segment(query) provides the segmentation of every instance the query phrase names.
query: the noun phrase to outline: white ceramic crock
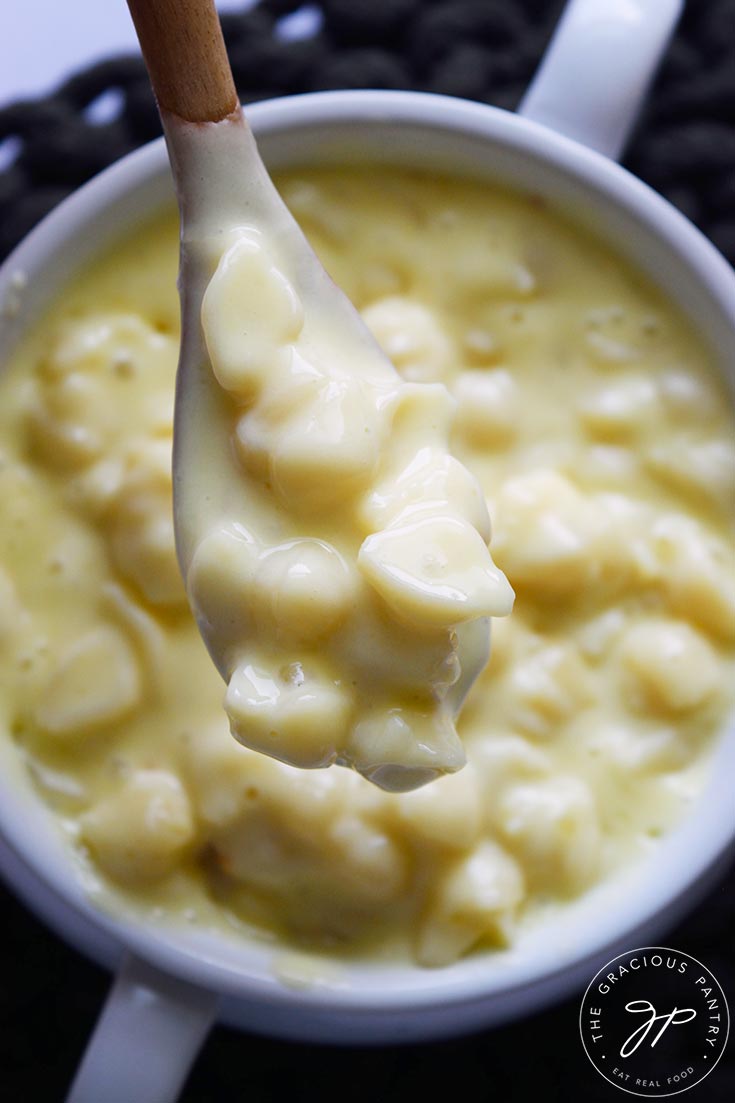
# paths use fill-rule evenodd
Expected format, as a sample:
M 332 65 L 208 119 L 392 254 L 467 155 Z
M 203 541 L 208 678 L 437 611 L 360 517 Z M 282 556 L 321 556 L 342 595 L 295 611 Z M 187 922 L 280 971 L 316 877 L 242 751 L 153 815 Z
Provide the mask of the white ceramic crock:
M 300 991 L 277 980 L 272 945 L 235 942 L 104 912 L 92 903 L 54 820 L 35 795 L 8 739 L 2 741 L 0 780 L 0 870 L 10 885 L 46 922 L 79 949 L 119 972 L 69 1097 L 69 1103 L 171 1103 L 215 1017 L 233 1025 L 284 1037 L 346 1043 L 426 1039 L 471 1030 L 533 1011 L 583 985 L 606 959 L 659 933 L 693 904 L 719 870 L 735 839 L 735 812 L 730 779 L 735 771 L 735 730 L 722 733 L 707 789 L 684 824 L 660 844 L 653 861 L 633 869 L 566 908 L 507 952 L 476 955 L 437 972 L 408 965 L 351 963 Z M 461 101 L 419 94 L 383 92 L 326 93 L 262 103 L 247 111 L 266 163 L 273 169 L 307 163 L 382 162 L 454 171 L 535 191 L 613 246 L 654 279 L 710 341 L 715 357 L 731 372 L 735 336 L 735 275 L 714 248 L 674 209 L 615 163 L 678 13 L 681 0 L 572 0 L 518 115 Z M 163 141 L 159 141 L 122 160 L 65 202 L 32 233 L 0 270 L 0 299 L 15 292 L 18 271 L 29 277 L 18 313 L 1 327 L 0 354 L 3 358 L 45 304 L 94 255 L 173 199 Z

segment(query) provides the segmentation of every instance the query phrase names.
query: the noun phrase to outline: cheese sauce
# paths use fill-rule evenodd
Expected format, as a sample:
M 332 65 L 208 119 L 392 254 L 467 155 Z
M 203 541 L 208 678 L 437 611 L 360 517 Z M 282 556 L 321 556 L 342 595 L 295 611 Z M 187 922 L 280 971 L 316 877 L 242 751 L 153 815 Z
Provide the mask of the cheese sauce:
M 448 450 L 454 404 L 443 382 L 405 382 L 379 347 L 352 305 L 329 279 L 253 153 L 253 138 L 238 118 L 171 134 L 183 208 L 181 269 L 183 341 L 179 366 L 174 454 L 174 513 L 179 557 L 200 631 L 228 687 L 224 702 L 233 735 L 244 745 L 301 768 L 347 765 L 388 791 L 409 791 L 464 766 L 466 756 L 455 726 L 456 714 L 488 659 L 489 619 L 509 614 L 514 594 L 489 553 L 490 521 L 481 485 Z
M 176 220 L 169 215 L 107 255 L 74 284 L 19 349 L 0 381 L 0 713 L 4 730 L 84 860 L 100 897 L 110 905 L 233 931 L 259 929 L 303 947 L 371 954 L 396 943 L 422 965 L 444 965 L 475 947 L 508 944 L 521 926 L 655 849 L 658 837 L 690 810 L 704 781 L 709 748 L 731 703 L 735 649 L 735 452 L 732 408 L 704 347 L 669 304 L 606 249 L 574 230 L 535 197 L 511 196 L 488 186 L 380 168 L 380 172 L 338 169 L 289 173 L 277 183 L 332 277 L 354 302 L 407 384 L 442 383 L 452 393 L 451 454 L 483 487 L 478 499 L 445 451 L 436 465 L 444 501 L 493 520 L 493 555 L 518 595 L 512 616 L 493 623 L 493 659 L 469 694 L 458 725 L 468 765 L 414 793 L 383 793 L 351 770 L 300 770 L 236 744 L 222 709 L 222 684 L 196 629 L 176 563 L 171 508 L 171 431 L 178 330 Z M 294 534 L 243 560 L 254 617 L 281 646 L 296 648 L 282 676 L 296 740 L 312 719 L 299 697 L 300 625 L 318 625 L 314 640 L 333 638 L 355 580 L 340 543 L 341 508 L 334 505 L 332 520 L 298 559 L 316 585 L 305 586 L 290 570 Z M 398 475 L 366 484 L 358 499 L 366 534 L 387 531 L 405 503 Z M 261 533 L 215 531 L 216 563 L 228 563 L 228 540 L 261 542 Z M 283 441 L 300 440 L 305 425 L 298 409 Z M 353 707 L 371 724 L 370 701 L 358 695 Z M 324 715 L 312 728 L 317 741 L 333 731 Z M 318 641 L 311 649 L 317 665 L 333 661 Z M 226 363 L 226 347 L 212 347 L 212 361 Z M 379 631 L 362 610 L 358 622 Z

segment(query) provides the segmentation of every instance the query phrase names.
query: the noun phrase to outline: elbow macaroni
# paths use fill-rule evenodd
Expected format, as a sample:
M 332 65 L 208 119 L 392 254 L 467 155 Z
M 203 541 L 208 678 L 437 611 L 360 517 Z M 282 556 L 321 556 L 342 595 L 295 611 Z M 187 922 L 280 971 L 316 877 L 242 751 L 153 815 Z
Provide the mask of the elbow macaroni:
M 417 606 L 410 587 L 400 586 L 406 526 L 424 541 L 422 514 L 405 516 L 419 485 L 438 501 L 451 502 L 482 544 L 493 516 L 493 552 L 518 594 L 513 616 L 493 625 L 493 660 L 470 692 L 458 723 L 469 764 L 420 791 L 384 794 L 349 770 L 299 770 L 233 742 L 222 709 L 222 689 L 190 615 L 176 562 L 171 521 L 171 413 L 176 353 L 175 224 L 166 219 L 105 259 L 68 291 L 16 356 L 0 384 L 0 713 L 42 796 L 65 822 L 92 872 L 117 903 L 231 932 L 261 930 L 334 953 L 383 952 L 395 945 L 425 966 L 442 966 L 474 948 L 508 945 L 538 909 L 565 902 L 644 852 L 686 811 L 676 779 L 696 779 L 732 696 L 735 643 L 735 547 L 733 535 L 732 411 L 702 348 L 673 310 L 623 265 L 535 202 L 466 183 L 382 169 L 380 180 L 345 169 L 293 174 L 282 183 L 335 280 L 349 293 L 406 376 L 406 401 L 394 416 L 450 426 L 452 454 L 429 443 L 375 478 L 372 447 L 349 388 L 335 393 L 332 412 L 367 442 L 342 461 L 339 433 L 329 460 L 336 497 L 360 487 L 355 516 L 367 538 L 363 566 L 380 597 L 359 612 L 378 678 L 420 688 L 428 676 L 449 691 L 458 673 L 436 630 L 445 616 L 442 592 Z M 340 638 L 346 663 L 362 653 L 345 630 L 361 593 L 357 566 L 328 537 L 262 536 L 236 521 L 212 532 L 197 549 L 188 581 L 227 647 L 236 649 L 242 616 L 251 618 L 259 645 L 235 669 L 227 692 L 229 712 L 252 745 L 269 749 L 273 730 L 290 732 L 292 762 L 313 765 L 329 761 L 341 737 L 365 773 L 379 769 L 386 753 L 430 766 L 432 746 L 451 758 L 452 738 L 416 693 L 400 714 L 383 699 L 363 700 L 355 724 L 353 686 L 335 683 L 325 642 Z M 311 449 L 304 408 L 314 384 L 305 378 L 302 393 L 272 390 L 255 417 L 241 418 L 236 447 L 253 471 L 263 471 L 276 433 L 278 492 L 299 498 L 326 460 Z M 247 363 L 224 342 L 215 359 L 221 384 L 252 396 L 262 384 L 263 348 Z M 447 517 L 443 531 L 426 534 L 428 584 L 436 557 L 462 555 L 468 530 Z M 289 341 L 300 325 L 298 306 L 278 279 L 268 284 Z M 456 408 L 432 392 L 411 393 L 414 381 L 447 384 Z

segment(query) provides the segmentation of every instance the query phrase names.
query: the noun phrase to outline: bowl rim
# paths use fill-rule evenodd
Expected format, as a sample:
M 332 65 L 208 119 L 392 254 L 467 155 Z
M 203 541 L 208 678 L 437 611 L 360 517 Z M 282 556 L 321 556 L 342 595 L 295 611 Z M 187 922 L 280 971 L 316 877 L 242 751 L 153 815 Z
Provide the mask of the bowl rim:
M 167 931 L 141 920 L 112 916 L 90 902 L 79 879 L 70 883 L 63 870 L 33 844 L 19 811 L 18 795 L 0 774 L 0 831 L 10 847 L 50 891 L 79 915 L 160 968 L 206 988 L 241 997 L 297 1007 L 344 1009 L 365 1017 L 380 1011 L 417 1011 L 482 1002 L 558 978 L 559 995 L 572 970 L 606 960 L 609 950 L 652 922 L 691 891 L 693 885 L 727 853 L 735 841 L 735 806 L 705 806 L 697 811 L 698 839 L 693 861 L 677 865 L 670 861 L 655 890 L 643 885 L 634 907 L 628 903 L 621 909 L 626 921 L 606 922 L 585 939 L 578 939 L 553 961 L 511 962 L 511 977 L 496 985 L 495 954 L 471 956 L 472 968 L 458 972 L 451 967 L 433 974 L 434 982 L 412 990 L 398 985 L 374 991 L 356 986 L 299 991 L 285 987 L 273 976 L 256 977 L 223 966 L 206 955 L 174 942 Z M 623 208 L 669 246 L 717 306 L 735 334 L 735 273 L 704 235 L 654 191 L 613 161 L 535 122 L 494 107 L 427 93 L 370 91 L 316 93 L 269 100 L 246 108 L 258 139 L 292 129 L 370 124 L 458 131 L 484 142 L 494 142 L 548 164 L 582 183 L 603 202 Z M 137 189 L 150 187 L 168 177 L 163 139 L 157 139 L 106 169 L 63 202 L 42 221 L 11 254 L 0 269 L 0 301 L 15 272 L 35 269 L 101 215 L 113 202 Z M 735 767 L 735 738 L 722 737 L 720 743 L 729 745 L 729 763 Z M 674 839 L 688 835 L 676 827 L 665 839 L 671 853 Z M 58 929 L 58 917 L 41 907 L 42 917 Z M 55 815 L 36 797 L 39 809 L 52 820 Z M 69 939 L 86 951 L 84 936 L 77 940 L 72 931 Z M 681 825 L 693 832 L 693 816 Z

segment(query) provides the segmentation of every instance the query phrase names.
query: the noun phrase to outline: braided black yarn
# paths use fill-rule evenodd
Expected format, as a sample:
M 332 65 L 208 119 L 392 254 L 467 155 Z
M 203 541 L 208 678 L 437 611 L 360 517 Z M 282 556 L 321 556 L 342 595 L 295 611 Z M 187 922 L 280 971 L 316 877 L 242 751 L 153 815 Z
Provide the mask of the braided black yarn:
M 322 0 L 309 6 L 320 14 L 317 32 L 308 38 L 288 38 L 288 22 L 303 7 L 303 0 L 262 0 L 255 9 L 223 17 L 223 28 L 239 91 L 245 103 L 276 95 L 346 87 L 426 89 L 513 108 L 532 74 L 562 6 L 561 0 Z M 562 1103 L 620 1101 L 620 1093 L 596 1076 L 581 1050 L 577 1029 L 578 997 L 523 1022 L 452 1042 L 398 1049 L 318 1048 L 264 1040 L 217 1029 L 205 1048 L 181 1103 L 226 1103 L 239 1099 L 303 1101 L 404 1103 L 408 1097 L 470 1096 L 480 1103 Z M 626 165 L 688 214 L 735 262 L 735 0 L 690 0 L 629 150 Z M 12 104 L 0 111 L 0 149 L 5 138 L 17 143 L 17 157 L 0 176 L 0 257 L 67 194 L 117 158 L 160 134 L 159 120 L 141 60 L 117 56 L 74 76 L 48 98 Z M 109 981 L 101 971 L 64 947 L 10 895 L 0 890 L 5 925 L 0 990 L 0 1063 L 3 1073 L 3 1097 L 39 1102 L 61 1099 L 91 1029 Z M 714 970 L 735 1006 L 735 891 L 723 885 L 668 938 L 668 943 L 698 957 Z M 731 1047 L 713 1074 L 692 1092 L 692 1103 L 731 1103 L 735 1098 L 735 1057 Z M 120 111 L 95 124 L 96 108 L 116 95 Z
M 308 6 L 319 13 L 320 29 L 308 38 L 283 38 L 284 26 L 304 5 L 297 0 L 262 0 L 254 9 L 223 17 L 223 27 L 239 91 L 245 103 L 276 95 L 348 87 L 424 89 L 514 108 L 532 74 L 562 6 L 560 0 L 327 0 Z M 689 4 L 625 161 L 631 169 L 683 210 L 735 262 L 735 0 L 698 0 Z M 141 59 L 134 57 L 112 58 L 73 77 L 46 99 L 15 103 L 0 111 L 0 143 L 9 138 L 19 142 L 15 162 L 0 175 L 0 256 L 5 254 L 61 198 L 117 158 L 160 133 L 159 121 Z M 90 107 L 111 91 L 119 96 L 119 114 L 99 125 L 88 117 Z

